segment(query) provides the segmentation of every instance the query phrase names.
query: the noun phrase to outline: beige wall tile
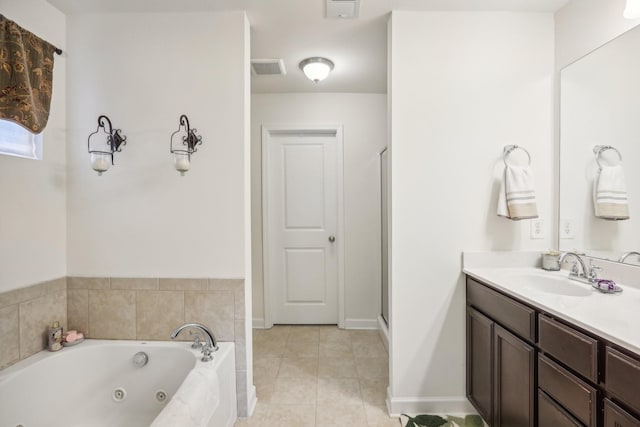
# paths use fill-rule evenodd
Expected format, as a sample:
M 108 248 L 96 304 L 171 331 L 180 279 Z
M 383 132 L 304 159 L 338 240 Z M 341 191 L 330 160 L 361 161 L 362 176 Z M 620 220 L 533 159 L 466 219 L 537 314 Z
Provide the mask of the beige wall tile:
M 136 339 L 136 314 L 135 291 L 131 290 L 89 290 L 89 329 L 91 338 L 114 339 Z
M 136 297 L 137 339 L 144 340 L 168 340 L 172 331 L 184 323 L 184 293 L 181 291 L 138 291 Z
M 208 287 L 208 279 L 183 279 L 163 278 L 159 278 L 159 289 L 162 290 L 194 291 L 206 291 Z
M 92 277 L 67 277 L 67 289 L 98 289 L 102 290 L 110 288 L 110 279 L 107 277 L 102 277 L 98 278 Z
M 83 332 L 89 337 L 89 296 L 88 298 L 89 290 L 87 289 L 69 289 L 67 292 L 67 305 L 68 329 L 75 329 Z
M 209 278 L 209 285 L 208 289 L 212 291 L 221 290 L 234 290 L 244 288 L 244 279 L 221 279 Z
M 20 357 L 19 344 L 19 307 L 17 304 L 0 309 L 0 343 L 3 343 L 0 346 L 0 369 L 8 366 L 18 361 Z
M 0 308 L 16 304 L 40 297 L 40 296 L 44 295 L 47 285 L 47 281 L 29 286 L 16 289 L 6 292 L 0 294 Z
M 219 291 L 197 292 L 186 291 L 185 294 L 185 322 L 196 322 L 201 323 L 210 328 L 218 340 L 223 341 L 235 341 L 234 302 L 234 298 L 233 291 Z
M 158 290 L 159 286 L 159 280 L 156 278 L 111 278 L 110 281 L 111 285 L 111 289 L 118 290 Z
M 44 287 L 44 292 L 47 293 L 55 292 L 59 291 L 63 291 L 67 289 L 67 281 L 66 277 L 63 277 L 45 282 L 42 284 Z
M 66 290 L 63 290 L 50 293 L 41 297 L 21 303 L 19 308 L 20 314 L 20 355 L 21 359 L 25 358 L 42 350 L 47 347 L 47 342 L 48 332 L 52 324 L 57 320 L 63 328 L 66 328 L 67 322 L 67 299 Z

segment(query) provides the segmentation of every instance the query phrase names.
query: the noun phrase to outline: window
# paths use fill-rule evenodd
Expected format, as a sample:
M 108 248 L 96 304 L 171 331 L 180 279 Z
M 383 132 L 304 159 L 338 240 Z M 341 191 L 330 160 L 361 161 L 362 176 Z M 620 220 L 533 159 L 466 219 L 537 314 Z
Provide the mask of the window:
M 42 160 L 42 144 L 43 140 L 42 133 L 38 134 L 33 134 L 21 126 L 13 122 L 6 120 L 0 120 L 0 154 L 5 155 Z

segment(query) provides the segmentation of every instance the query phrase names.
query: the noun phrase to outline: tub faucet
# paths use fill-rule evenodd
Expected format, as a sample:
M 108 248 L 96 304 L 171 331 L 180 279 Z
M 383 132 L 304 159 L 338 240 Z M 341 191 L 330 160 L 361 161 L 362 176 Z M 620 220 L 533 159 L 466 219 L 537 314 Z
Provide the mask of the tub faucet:
M 203 354 L 202 361 L 205 362 L 213 360 L 213 356 L 212 353 L 218 350 L 217 340 L 212 332 L 206 326 L 199 323 L 188 323 L 179 327 L 170 334 L 171 339 L 175 339 L 181 331 L 187 328 L 194 328 L 198 329 L 204 333 L 205 340 L 205 344 L 202 345 L 202 352 Z
M 585 282 L 589 281 L 587 274 L 587 270 L 584 262 L 581 257 L 577 254 L 573 252 L 563 252 L 558 259 L 558 263 L 562 264 L 567 256 L 571 256 L 575 258 L 577 262 L 574 262 L 569 277 L 571 279 Z M 581 267 L 581 273 L 578 269 L 578 263 Z
M 623 263 L 624 263 L 626 259 L 630 256 L 637 255 L 635 256 L 640 256 L 640 252 L 634 251 L 624 253 L 619 259 L 618 262 Z

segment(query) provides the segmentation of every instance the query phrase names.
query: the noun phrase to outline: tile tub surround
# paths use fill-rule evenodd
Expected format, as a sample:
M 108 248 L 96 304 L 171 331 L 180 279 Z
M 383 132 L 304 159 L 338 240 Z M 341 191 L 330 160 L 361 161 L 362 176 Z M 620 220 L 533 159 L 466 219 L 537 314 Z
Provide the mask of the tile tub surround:
M 238 414 L 247 414 L 247 397 L 239 383 L 245 381 L 247 368 L 246 353 L 246 338 L 244 332 L 245 313 L 244 279 L 222 279 L 120 278 L 98 277 L 67 277 L 68 328 L 83 330 L 88 338 L 105 339 L 157 340 L 164 341 L 169 340 L 169 334 L 177 327 L 188 322 L 198 322 L 210 327 L 218 340 L 235 342 L 236 354 L 236 378 L 238 385 Z M 190 335 L 186 330 L 179 338 L 189 341 Z
M 58 321 L 65 330 L 67 326 L 67 301 L 66 278 L 60 278 L 5 292 L 0 294 L 0 369 L 5 368 L 46 348 L 48 331 L 54 321 Z

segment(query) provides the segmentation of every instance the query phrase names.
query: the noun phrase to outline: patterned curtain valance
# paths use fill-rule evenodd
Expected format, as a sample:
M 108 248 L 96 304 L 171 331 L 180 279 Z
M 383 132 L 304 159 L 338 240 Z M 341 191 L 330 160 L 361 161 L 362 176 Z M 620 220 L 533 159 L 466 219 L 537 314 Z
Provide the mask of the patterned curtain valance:
M 53 57 L 56 47 L 23 28 L 0 14 L 0 119 L 10 120 L 24 127 L 34 133 L 40 133 L 45 127 L 48 120 L 52 93 Z

